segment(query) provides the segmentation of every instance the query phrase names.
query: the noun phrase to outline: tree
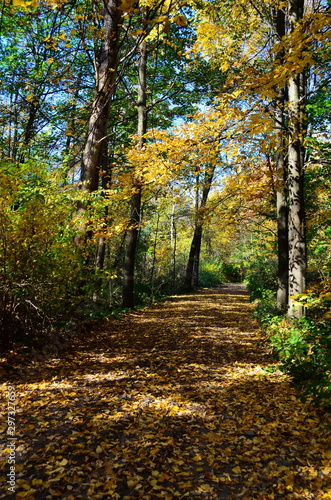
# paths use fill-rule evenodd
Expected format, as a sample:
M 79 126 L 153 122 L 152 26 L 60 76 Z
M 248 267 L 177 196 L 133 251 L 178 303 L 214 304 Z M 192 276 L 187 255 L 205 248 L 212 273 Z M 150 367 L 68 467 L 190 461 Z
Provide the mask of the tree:
M 277 302 L 278 306 L 287 306 L 288 302 L 288 277 L 289 273 L 288 234 L 288 205 L 287 200 L 288 196 L 287 189 L 287 168 L 285 151 L 286 143 L 285 116 L 285 106 L 287 95 L 287 91 L 285 87 L 277 87 L 275 91 L 274 106 L 275 134 L 277 138 L 275 157 L 276 170 L 277 174 L 276 193 L 277 227 L 278 279 Z M 285 34 L 285 22 L 286 18 L 284 9 L 276 8 L 273 14 L 274 24 L 274 28 L 276 36 L 276 42 L 280 46 L 279 51 L 275 53 L 275 59 L 278 64 L 282 62 L 284 57 L 284 47 L 280 44 Z
M 141 214 L 141 206 L 142 186 L 138 176 L 133 172 L 133 190 L 131 199 L 130 216 L 128 231 L 128 237 L 123 267 L 123 278 L 122 307 L 134 309 L 134 273 L 138 234 L 139 233 Z M 138 129 L 137 134 L 140 147 L 144 147 L 145 140 L 144 137 L 147 131 L 147 108 L 146 85 L 147 55 L 147 43 L 143 39 L 139 46 L 138 84 L 138 98 L 137 102 L 138 110 Z
M 114 90 L 115 79 L 118 62 L 118 58 L 119 38 L 122 25 L 123 10 L 120 10 L 120 4 L 119 0 L 102 0 L 100 1 L 95 1 L 94 5 L 97 10 L 102 9 L 102 38 L 100 47 L 97 51 L 94 63 L 95 69 L 95 93 L 87 128 L 87 132 L 81 162 L 81 189 L 90 192 L 96 191 L 99 186 L 99 176 L 102 158 L 102 153 L 106 143 L 107 131 L 109 115 L 109 108 Z M 85 232 L 85 224 L 84 224 L 76 238 L 76 243 L 79 244 L 82 236 Z M 80 214 L 86 210 L 86 206 L 82 201 L 77 208 Z
M 268 248 L 264 255 L 273 262 L 278 238 L 278 305 L 290 305 L 290 315 L 301 315 L 291 297 L 303 294 L 306 269 L 305 222 L 308 226 L 308 260 L 324 247 L 329 227 L 319 227 L 320 241 L 312 236 L 312 227 L 319 226 L 312 208 L 318 199 L 324 208 L 317 211 L 323 220 L 327 220 L 329 187 L 312 180 L 312 172 L 327 172 L 328 151 L 321 137 L 314 135 L 322 130 L 310 110 L 328 106 L 329 70 L 329 10 L 322 5 L 303 8 L 303 1 L 275 2 L 206 2 L 193 5 L 145 1 L 133 7 L 132 1 L 106 0 L 63 2 L 56 0 L 33 2 L 18 0 L 14 8 L 5 2 L 1 19 L 2 37 L 0 72 L 2 81 L 0 130 L 1 156 L 14 164 L 47 162 L 50 172 L 58 172 L 58 191 L 69 187 L 78 192 L 78 215 L 71 223 L 77 230 L 75 251 L 85 258 L 85 298 L 92 297 L 100 304 L 108 303 L 108 276 L 114 285 L 111 296 L 126 307 L 133 307 L 134 274 L 138 293 L 146 296 L 160 287 L 168 292 L 182 280 L 190 287 L 197 284 L 199 261 L 207 257 L 214 269 L 225 260 L 243 269 L 251 251 L 233 249 L 235 257 L 227 256 L 231 251 L 215 250 L 215 242 L 227 241 L 226 248 L 231 249 L 229 233 L 238 234 L 237 223 L 248 249 L 257 241 L 262 249 L 264 235 L 268 234 Z M 323 165 L 311 166 L 317 157 L 317 147 L 323 150 Z M 225 214 L 224 224 L 216 225 L 212 212 Z M 308 128 L 308 157 L 303 147 Z M 304 183 L 308 213 L 304 214 Z M 17 28 L 12 30 L 11 15 Z M 229 194 L 228 203 L 220 201 Z M 309 115 L 305 116 L 307 98 Z M 216 237 L 217 229 L 225 233 Z
M 289 214 L 288 230 L 289 250 L 289 315 L 299 318 L 304 314 L 304 310 L 302 306 L 295 306 L 292 297 L 305 292 L 306 284 L 306 248 L 305 225 L 304 198 L 304 149 L 303 144 L 305 133 L 305 107 L 304 103 L 306 90 L 305 79 L 305 70 L 290 76 L 288 83 L 288 128 L 289 134 L 288 157 Z M 304 0 L 289 0 L 289 28 L 291 34 L 296 29 L 303 16 Z
M 201 200 L 199 200 L 199 176 L 197 176 L 196 199 L 196 203 L 195 226 L 186 269 L 185 281 L 185 285 L 188 290 L 191 290 L 199 284 L 199 268 L 201 245 L 204 220 L 204 211 L 205 211 L 209 193 L 212 185 L 216 165 L 215 161 L 205 167 L 204 176 L 202 183 L 202 191 Z

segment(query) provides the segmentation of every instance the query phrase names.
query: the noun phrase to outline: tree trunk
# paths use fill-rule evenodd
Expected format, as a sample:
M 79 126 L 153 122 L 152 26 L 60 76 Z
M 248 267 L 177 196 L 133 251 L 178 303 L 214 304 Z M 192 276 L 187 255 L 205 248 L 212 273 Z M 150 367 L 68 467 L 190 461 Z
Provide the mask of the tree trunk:
M 95 263 L 96 273 L 103 271 L 106 252 L 106 243 L 104 238 L 100 237 L 98 243 L 96 254 Z M 102 279 L 97 275 L 95 278 L 93 296 L 93 303 L 99 304 L 101 300 L 101 295 Z
M 96 273 L 94 285 L 93 300 L 95 303 L 99 303 L 101 300 L 101 291 L 103 280 L 101 276 L 101 273 L 104 268 L 104 264 L 106 253 L 106 238 L 103 236 L 99 238 L 97 248 L 95 260 L 95 273 Z M 104 143 L 104 147 L 102 153 L 102 159 L 101 163 L 102 171 L 102 186 L 103 190 L 102 194 L 104 198 L 107 197 L 107 191 L 110 187 L 112 179 L 112 172 L 109 164 L 108 145 L 108 140 L 106 139 Z M 106 231 L 108 225 L 108 221 L 109 207 L 107 206 L 105 207 L 103 227 L 104 231 Z
M 188 290 L 191 290 L 199 284 L 199 267 L 203 225 L 203 211 L 206 205 L 212 183 L 215 170 L 215 165 L 211 165 L 205 172 L 201 202 L 196 214 L 196 221 L 194 233 L 190 249 L 185 278 L 185 285 Z
M 189 256 L 187 265 L 186 269 L 185 284 L 188 289 L 191 290 L 198 285 L 198 281 L 197 272 L 199 265 L 199 261 L 201 245 L 202 235 L 202 225 L 198 224 L 195 228 L 193 238 L 191 244 Z
M 142 186 L 137 178 L 134 182 L 134 191 L 131 200 L 131 209 L 125 259 L 124 257 L 123 275 L 122 307 L 134 309 L 134 274 L 138 236 L 140 225 L 140 218 Z M 144 143 L 144 135 L 147 130 L 147 116 L 146 93 L 146 78 L 147 56 L 147 44 L 143 40 L 140 45 L 139 50 L 138 87 L 138 132 L 141 148 Z
M 175 204 L 173 204 L 172 209 L 171 216 L 170 237 L 171 243 L 171 247 L 173 250 L 172 254 L 173 258 L 172 273 L 172 293 L 175 289 L 176 281 L 176 262 L 177 240 L 177 232 L 175 220 Z
M 81 190 L 92 192 L 98 189 L 99 183 L 99 172 L 102 159 L 102 153 L 107 133 L 110 103 L 114 92 L 115 78 L 118 60 L 118 51 L 119 39 L 122 22 L 123 12 L 118 9 L 119 0 L 103 0 L 103 15 L 102 40 L 100 50 L 95 59 L 95 66 L 96 88 L 83 151 L 81 162 Z M 78 245 L 85 236 L 86 228 L 83 223 L 75 240 Z M 78 213 L 83 213 L 86 209 L 85 203 L 80 202 L 78 206 Z
M 156 264 L 156 251 L 159 228 L 160 214 L 158 211 L 154 240 L 153 247 L 153 256 L 151 270 L 150 278 L 151 288 L 152 302 L 154 299 L 154 276 Z
M 277 191 L 277 230 L 278 252 L 278 279 L 277 302 L 277 306 L 286 306 L 288 302 L 288 276 L 289 260 L 288 237 L 288 215 L 287 196 L 285 166 L 281 167 L 285 156 L 281 153 L 278 153 L 283 157 L 282 160 L 278 159 L 276 160 L 277 164 L 277 178 L 279 185 L 284 185 L 283 189 L 279 188 Z
M 276 197 L 277 219 L 278 264 L 278 279 L 277 304 L 279 307 L 288 305 L 288 270 L 289 264 L 288 260 L 289 256 L 288 251 L 288 196 L 286 184 L 287 178 L 287 166 L 285 160 L 285 136 L 284 107 L 286 99 L 286 90 L 283 88 L 277 88 L 276 93 L 274 113 L 275 123 L 275 131 L 277 136 L 276 169 L 277 174 Z M 274 13 L 274 25 L 277 38 L 277 42 L 281 41 L 285 33 L 285 11 L 277 9 Z M 282 63 L 284 56 L 284 50 L 283 48 L 275 54 L 275 59 Z
M 288 164 L 289 206 L 289 308 L 289 316 L 299 318 L 304 314 L 304 307 L 295 305 L 292 296 L 305 292 L 306 280 L 306 250 L 305 227 L 304 201 L 303 184 L 304 179 L 303 164 L 303 146 L 304 126 L 303 107 L 304 91 L 302 83 L 303 76 L 299 74 L 295 74 L 290 77 L 288 85 L 289 97 L 289 121 L 288 125 L 289 131 Z M 302 17 L 303 13 L 303 0 L 290 0 L 289 5 L 289 19 L 290 31 L 293 31 L 296 24 Z
M 130 226 L 128 231 L 126 249 L 123 268 L 123 280 L 122 303 L 122 307 L 133 309 L 134 307 L 134 275 L 135 263 L 137 244 L 140 222 L 141 196 L 141 187 L 139 184 L 136 188 L 137 192 L 132 195 L 131 202 Z

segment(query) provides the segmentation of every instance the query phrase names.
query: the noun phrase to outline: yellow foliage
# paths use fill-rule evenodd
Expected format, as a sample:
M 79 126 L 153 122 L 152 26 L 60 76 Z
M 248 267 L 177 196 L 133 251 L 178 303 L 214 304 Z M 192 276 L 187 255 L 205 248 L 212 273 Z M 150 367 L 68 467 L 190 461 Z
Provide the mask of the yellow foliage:
M 20 7 L 29 8 L 27 7 L 35 8 L 38 6 L 39 0 L 12 0 L 12 3 L 13 7 Z
M 135 0 L 121 0 L 118 8 L 123 11 L 126 12 L 130 12 L 133 7 Z

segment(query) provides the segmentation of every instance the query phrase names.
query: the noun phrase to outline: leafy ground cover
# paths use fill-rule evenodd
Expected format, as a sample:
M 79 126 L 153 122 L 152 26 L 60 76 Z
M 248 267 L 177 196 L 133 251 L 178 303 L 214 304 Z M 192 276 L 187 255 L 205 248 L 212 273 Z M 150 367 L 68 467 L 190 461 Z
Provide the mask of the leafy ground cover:
M 330 414 L 299 401 L 287 377 L 278 370 L 271 373 L 263 369 L 273 363 L 262 342 L 263 333 L 251 316 L 252 306 L 243 285 L 226 285 L 217 289 L 201 290 L 192 294 L 175 297 L 142 310 L 131 312 L 119 319 L 110 319 L 101 327 L 72 341 L 58 358 L 30 362 L 23 358 L 16 359 L 16 371 L 2 369 L 2 395 L 6 414 L 8 385 L 16 390 L 15 434 L 17 438 L 15 453 L 16 492 L 9 494 L 6 484 L 8 469 L 7 417 L 1 421 L 3 437 L 1 467 L 1 498 L 48 499 L 52 498 L 81 499 L 211 499 L 242 499 L 246 500 L 331 498 L 331 435 Z M 27 378 L 21 382 L 17 361 L 29 367 Z

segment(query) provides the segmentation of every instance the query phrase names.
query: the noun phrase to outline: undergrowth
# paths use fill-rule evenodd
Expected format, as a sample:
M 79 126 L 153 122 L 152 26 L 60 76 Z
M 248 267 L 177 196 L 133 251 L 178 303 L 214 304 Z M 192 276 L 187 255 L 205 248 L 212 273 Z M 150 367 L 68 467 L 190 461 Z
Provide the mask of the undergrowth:
M 270 345 L 273 353 L 280 362 L 280 369 L 291 377 L 294 384 L 300 391 L 300 396 L 303 401 L 309 399 L 318 405 L 331 407 L 331 315 L 330 310 L 331 304 L 330 281 L 318 284 L 307 293 L 297 297 L 297 302 L 306 306 L 306 315 L 300 320 L 287 318 L 285 311 L 277 307 L 274 293 L 267 290 L 263 291 L 262 296 L 256 308 L 255 315 L 266 329 L 267 341 Z

